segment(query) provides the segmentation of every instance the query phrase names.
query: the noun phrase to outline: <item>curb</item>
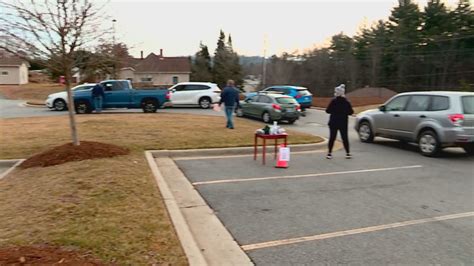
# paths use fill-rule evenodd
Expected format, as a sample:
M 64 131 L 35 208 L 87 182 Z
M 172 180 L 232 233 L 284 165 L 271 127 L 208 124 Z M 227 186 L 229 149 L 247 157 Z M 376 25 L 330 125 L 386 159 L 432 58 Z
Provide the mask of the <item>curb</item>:
M 11 166 L 10 167 L 10 168 L 0 175 L 0 180 L 4 178 L 5 177 L 22 163 L 26 159 L 13 159 L 11 160 L 0 160 L 0 166 L 5 167 Z
M 22 105 L 26 107 L 40 108 L 44 108 L 46 107 L 45 104 L 33 104 L 26 102 L 22 103 Z
M 239 155 L 252 154 L 255 147 L 251 146 L 249 147 L 242 147 L 220 148 L 200 149 L 178 150 L 148 150 L 155 158 L 160 157 L 183 157 L 206 156 L 234 155 Z M 327 145 L 328 139 L 323 137 L 323 141 L 317 143 L 309 144 L 300 144 L 288 145 L 291 149 L 292 152 L 309 151 L 318 149 Z M 271 151 L 274 149 L 272 145 L 267 146 L 267 151 Z M 261 149 L 260 145 L 258 148 Z
M 253 265 L 253 263 L 218 218 L 212 210 L 189 181 L 179 169 L 172 159 L 168 157 L 155 158 L 152 152 L 146 150 L 145 155 L 149 165 L 155 178 L 156 183 L 161 193 L 169 215 L 173 224 L 183 249 L 190 265 Z

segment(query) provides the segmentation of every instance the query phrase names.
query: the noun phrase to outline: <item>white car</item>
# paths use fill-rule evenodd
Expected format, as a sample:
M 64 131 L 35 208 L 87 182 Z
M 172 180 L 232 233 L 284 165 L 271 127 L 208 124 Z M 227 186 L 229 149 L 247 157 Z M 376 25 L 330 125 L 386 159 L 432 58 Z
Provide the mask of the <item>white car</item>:
M 48 97 L 45 102 L 46 106 L 51 109 L 58 111 L 64 111 L 68 109 L 67 106 L 67 92 L 65 91 L 61 91 L 63 92 L 59 92 L 48 95 Z M 75 87 L 71 89 L 71 91 L 88 90 L 92 90 L 92 88 L 97 84 L 91 83 L 87 84 L 82 84 Z
M 212 103 L 216 103 L 220 101 L 221 89 L 215 83 L 201 82 L 182 82 L 184 83 L 179 83 L 170 88 L 169 89 L 171 93 L 171 102 L 172 106 L 187 105 L 199 105 L 201 108 L 206 109 L 211 107 Z

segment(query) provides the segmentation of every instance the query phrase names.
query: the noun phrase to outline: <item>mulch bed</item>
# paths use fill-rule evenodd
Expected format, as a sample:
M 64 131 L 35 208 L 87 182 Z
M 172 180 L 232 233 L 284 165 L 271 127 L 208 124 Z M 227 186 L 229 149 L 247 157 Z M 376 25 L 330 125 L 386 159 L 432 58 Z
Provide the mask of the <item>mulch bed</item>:
M 75 146 L 71 143 L 69 143 L 55 147 L 49 150 L 33 156 L 23 162 L 20 166 L 21 168 L 40 167 L 44 167 L 62 164 L 67 162 L 91 159 L 112 157 L 120 155 L 125 155 L 129 153 L 129 150 L 115 145 L 90 141 L 81 141 L 79 146 Z
M 0 248 L 0 265 L 79 265 L 84 266 L 107 265 L 87 254 L 81 254 L 75 251 L 67 250 L 57 247 L 43 246 L 45 247 L 27 246 L 21 247 L 8 247 Z

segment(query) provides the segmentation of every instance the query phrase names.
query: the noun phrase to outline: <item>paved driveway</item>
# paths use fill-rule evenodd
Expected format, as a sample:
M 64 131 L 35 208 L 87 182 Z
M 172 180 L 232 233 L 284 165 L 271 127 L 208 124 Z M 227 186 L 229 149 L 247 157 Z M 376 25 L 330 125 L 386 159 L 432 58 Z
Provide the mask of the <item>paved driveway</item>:
M 343 159 L 343 152 L 336 153 L 334 160 L 324 159 L 324 153 L 293 154 L 289 169 L 276 169 L 271 165 L 263 166 L 249 157 L 228 157 L 205 159 L 178 159 L 176 163 L 198 190 L 237 241 L 257 265 L 282 265 L 326 263 L 333 264 L 379 265 L 392 264 L 427 264 L 458 265 L 474 263 L 474 221 L 473 170 L 474 160 L 460 151 L 454 150 L 446 154 L 444 158 L 434 159 L 423 157 L 413 150 L 401 149 L 396 142 L 389 141 L 371 145 L 353 142 L 355 158 L 351 160 Z

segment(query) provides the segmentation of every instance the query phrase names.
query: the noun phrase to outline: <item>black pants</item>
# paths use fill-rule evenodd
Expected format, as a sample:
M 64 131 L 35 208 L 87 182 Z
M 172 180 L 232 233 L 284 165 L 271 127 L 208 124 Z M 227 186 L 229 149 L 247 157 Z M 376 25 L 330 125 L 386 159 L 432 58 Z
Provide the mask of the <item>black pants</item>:
M 329 126 L 330 130 L 330 136 L 328 146 L 328 153 L 332 153 L 332 151 L 336 137 L 337 137 L 337 132 L 339 131 L 341 136 L 346 153 L 350 153 L 350 150 L 348 136 L 348 128 L 347 124 L 343 126 L 341 125 L 331 125 Z

